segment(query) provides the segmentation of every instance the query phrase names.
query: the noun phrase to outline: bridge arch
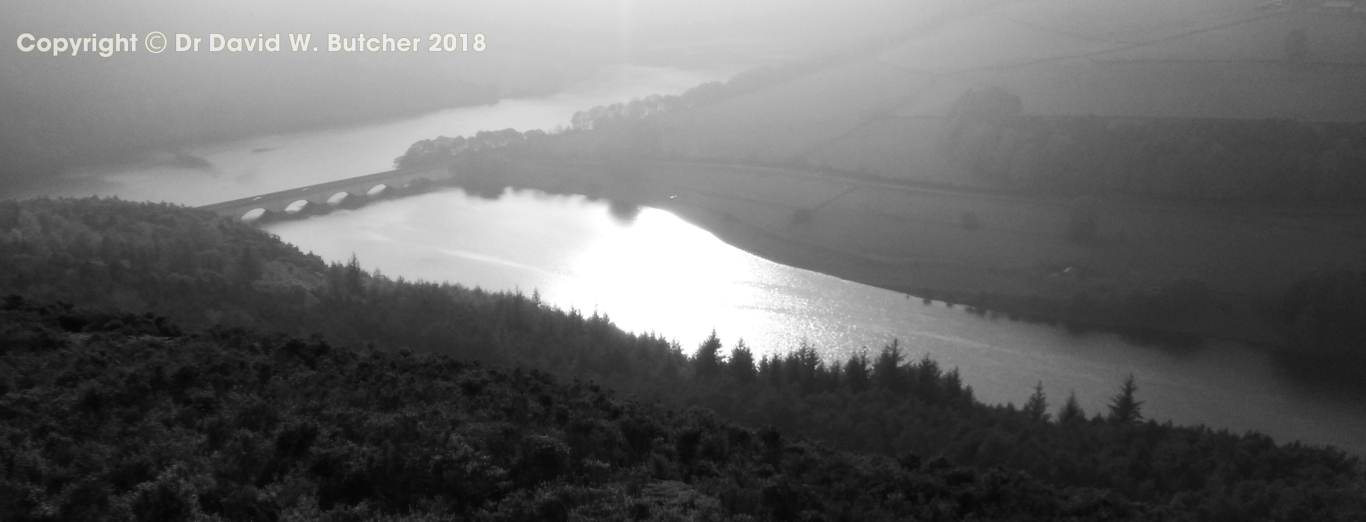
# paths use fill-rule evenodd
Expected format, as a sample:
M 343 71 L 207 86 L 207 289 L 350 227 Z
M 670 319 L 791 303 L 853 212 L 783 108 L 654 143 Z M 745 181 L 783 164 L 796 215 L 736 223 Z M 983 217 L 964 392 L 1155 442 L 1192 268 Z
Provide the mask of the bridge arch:
M 271 217 L 273 213 L 267 209 L 258 207 L 248 211 L 241 216 L 240 221 L 244 223 L 253 223 L 265 221 Z
M 326 201 L 326 205 L 333 207 L 341 207 L 346 206 L 355 201 L 355 198 L 349 192 L 343 191 L 332 195 Z
M 305 199 L 301 199 L 293 202 L 286 207 L 284 211 L 286 214 L 295 215 L 301 215 L 312 211 L 316 205 L 310 201 Z

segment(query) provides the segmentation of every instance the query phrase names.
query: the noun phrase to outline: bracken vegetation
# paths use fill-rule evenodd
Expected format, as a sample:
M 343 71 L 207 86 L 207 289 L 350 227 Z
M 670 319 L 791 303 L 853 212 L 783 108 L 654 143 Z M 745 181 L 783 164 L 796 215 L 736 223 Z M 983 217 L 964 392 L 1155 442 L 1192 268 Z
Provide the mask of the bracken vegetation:
M 1097 490 L 1052 488 L 1019 472 L 972 470 L 939 459 L 928 461 L 854 455 L 804 440 L 790 440 L 772 428 L 757 431 L 729 424 L 702 410 L 671 410 L 620 399 L 598 385 L 581 381 L 563 385 L 544 372 L 487 368 L 445 356 L 337 349 L 323 340 L 255 335 L 225 328 L 183 337 L 162 318 L 112 314 L 60 306 L 35 306 L 11 297 L 0 314 L 6 367 L 0 429 L 0 514 L 7 520 L 447 520 L 757 520 L 1029 519 L 1116 520 L 1155 518 L 1159 511 Z

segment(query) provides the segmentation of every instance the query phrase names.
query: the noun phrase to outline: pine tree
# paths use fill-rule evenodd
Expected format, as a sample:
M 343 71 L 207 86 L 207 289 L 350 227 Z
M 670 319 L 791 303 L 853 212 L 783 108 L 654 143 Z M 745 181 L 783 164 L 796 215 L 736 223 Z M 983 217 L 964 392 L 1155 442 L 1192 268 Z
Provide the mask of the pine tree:
M 1032 419 L 1039 422 L 1047 422 L 1051 416 L 1047 411 L 1047 401 L 1043 389 L 1042 383 L 1040 380 L 1034 388 L 1034 392 L 1021 410 Z
M 759 365 L 759 376 L 770 386 L 777 388 L 781 388 L 784 383 L 782 358 L 776 354 L 772 356 L 765 355 L 761 359 Z
M 970 387 L 964 387 L 960 371 L 956 367 L 943 375 L 943 388 L 948 398 L 958 400 L 971 397 L 971 391 Z
M 866 350 L 863 350 L 849 358 L 845 365 L 845 378 L 852 392 L 856 393 L 864 391 L 868 388 L 870 383 L 869 362 Z
M 1119 423 L 1128 423 L 1142 420 L 1141 407 L 1143 401 L 1136 400 L 1136 394 L 1137 388 L 1134 375 L 1130 373 L 1125 380 L 1119 393 L 1112 397 L 1109 407 L 1110 413 L 1108 420 Z
M 362 279 L 363 271 L 356 255 L 353 252 L 345 268 L 344 277 L 344 286 L 346 291 L 354 295 L 360 294 L 362 290 Z
M 1084 423 L 1086 419 L 1085 413 L 1079 404 L 1073 390 L 1069 395 L 1064 405 L 1060 410 L 1058 416 L 1059 423 L 1064 424 Z
M 722 344 L 714 328 L 709 336 L 700 344 L 693 357 L 694 367 L 696 374 L 699 378 L 709 378 L 715 375 L 720 371 L 722 364 L 720 352 Z
M 729 365 L 732 374 L 736 381 L 742 383 L 749 383 L 754 381 L 756 374 L 755 362 L 752 352 L 741 338 L 731 351 Z
M 899 341 L 895 339 L 891 344 L 885 345 L 874 364 L 873 371 L 874 381 L 879 385 L 889 390 L 898 391 L 901 387 L 901 379 L 899 366 L 905 356 L 899 347 Z
M 819 353 L 807 340 L 803 339 L 797 350 L 788 354 L 785 365 L 788 369 L 793 381 L 798 382 L 804 393 L 809 393 L 815 390 L 822 374 L 824 369 L 824 365 Z
M 921 398 L 928 401 L 937 401 L 942 398 L 944 394 L 941 385 L 942 371 L 938 363 L 926 353 L 918 362 L 912 364 L 909 372 L 914 378 L 913 386 L 916 394 Z

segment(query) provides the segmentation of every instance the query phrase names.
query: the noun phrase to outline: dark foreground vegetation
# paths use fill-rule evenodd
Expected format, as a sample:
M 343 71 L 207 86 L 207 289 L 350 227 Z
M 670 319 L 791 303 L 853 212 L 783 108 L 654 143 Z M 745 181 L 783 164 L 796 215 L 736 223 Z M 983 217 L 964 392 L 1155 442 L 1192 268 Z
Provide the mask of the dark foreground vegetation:
M 946 461 L 859 455 L 788 437 L 771 428 L 757 431 L 727 423 L 708 412 L 642 405 L 580 380 L 567 385 L 540 371 L 493 369 L 441 355 L 339 349 L 324 341 L 223 329 L 183 336 L 163 318 L 33 305 L 11 297 L 0 312 L 0 339 L 4 344 L 4 394 L 0 398 L 0 456 L 6 468 L 0 479 L 0 514 L 7 520 L 374 520 L 685 520 L 786 520 L 1025 519 L 1122 520 L 1165 518 L 1163 511 L 1093 489 L 1060 489 L 1011 470 L 976 471 Z
M 25 295 L 6 301 L 0 358 L 3 488 L 3 519 L 115 518 L 150 513 L 214 514 L 233 519 L 313 518 L 328 510 L 340 518 L 458 513 L 510 519 L 678 518 L 872 519 L 891 515 L 935 519 L 1019 519 L 1359 520 L 1366 516 L 1366 482 L 1359 460 L 1338 450 L 1143 420 L 1141 390 L 1132 381 L 1120 387 L 1104 415 L 1087 416 L 1072 400 L 1054 407 L 1042 393 L 1021 397 L 1024 407 L 983 405 L 953 370 L 944 371 L 928 356 L 911 363 L 899 344 L 845 361 L 824 361 L 808 346 L 771 358 L 711 338 L 691 356 L 666 340 L 621 332 L 604 316 L 557 310 L 530 296 L 395 279 L 363 271 L 358 262 L 330 265 L 259 230 L 201 212 L 172 206 L 91 200 L 0 202 L 0 295 Z M 556 386 L 546 372 L 598 383 L 654 407 L 619 398 L 587 384 Z M 714 414 L 675 408 L 710 407 Z

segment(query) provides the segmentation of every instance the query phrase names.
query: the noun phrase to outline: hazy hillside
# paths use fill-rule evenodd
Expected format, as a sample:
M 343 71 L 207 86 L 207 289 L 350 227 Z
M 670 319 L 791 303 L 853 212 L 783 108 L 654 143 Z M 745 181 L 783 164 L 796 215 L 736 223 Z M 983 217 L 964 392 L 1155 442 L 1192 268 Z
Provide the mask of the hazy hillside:
M 1130 120 L 1150 118 L 1331 121 L 1366 121 L 1366 101 L 1355 94 L 1366 90 L 1366 23 L 1350 15 L 1319 9 L 1260 10 L 1254 2 L 1232 1 L 1134 3 L 1052 0 L 1036 2 L 1008 2 L 943 20 L 870 57 L 724 101 L 713 107 L 664 117 L 656 121 L 663 151 L 688 156 L 774 162 L 801 162 L 893 178 L 983 186 L 999 185 L 940 155 L 935 148 L 956 101 L 971 89 L 998 88 L 1019 97 L 1022 117 L 1097 117 Z M 1306 34 L 1302 52 L 1292 59 L 1286 41 L 1297 29 Z

